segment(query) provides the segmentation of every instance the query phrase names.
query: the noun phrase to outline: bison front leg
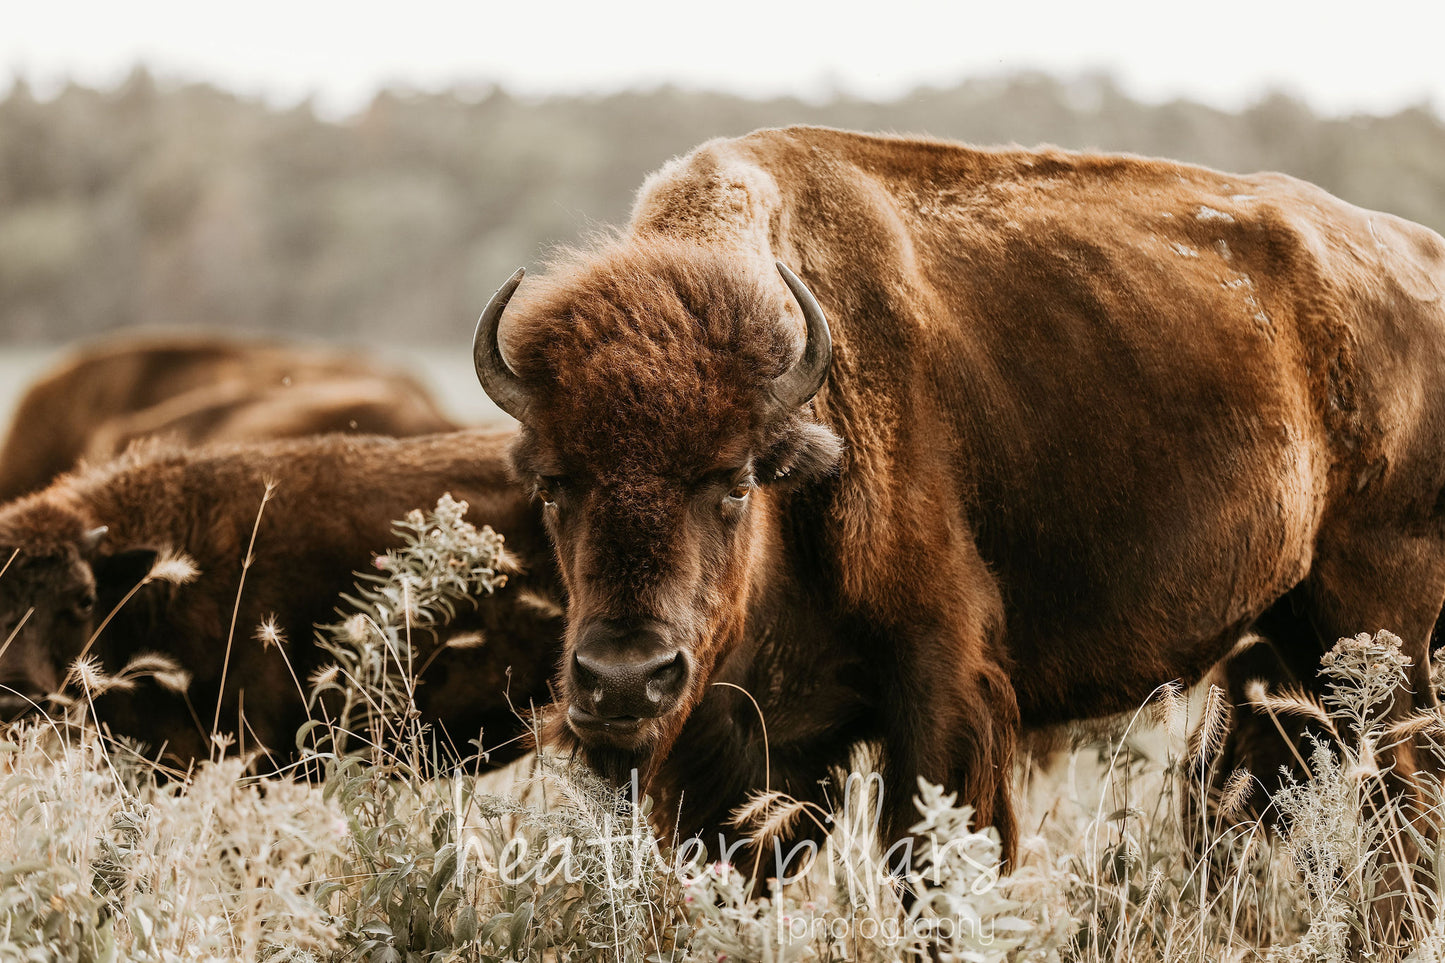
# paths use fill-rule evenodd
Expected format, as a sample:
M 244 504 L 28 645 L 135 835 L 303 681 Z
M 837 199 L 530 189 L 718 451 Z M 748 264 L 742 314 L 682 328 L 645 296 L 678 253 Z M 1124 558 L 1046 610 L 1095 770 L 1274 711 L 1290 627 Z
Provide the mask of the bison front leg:
M 909 829 L 920 817 L 914 801 L 920 777 L 959 794 L 959 803 L 973 806 L 975 827 L 994 826 L 999 833 L 1005 865 L 1016 857 L 1018 837 L 1012 797 L 1013 759 L 1019 731 L 1019 712 L 1015 693 L 1002 657 L 995 621 L 987 631 L 976 623 L 967 631 L 913 626 L 905 636 L 885 706 L 883 831 L 885 851 L 906 838 Z

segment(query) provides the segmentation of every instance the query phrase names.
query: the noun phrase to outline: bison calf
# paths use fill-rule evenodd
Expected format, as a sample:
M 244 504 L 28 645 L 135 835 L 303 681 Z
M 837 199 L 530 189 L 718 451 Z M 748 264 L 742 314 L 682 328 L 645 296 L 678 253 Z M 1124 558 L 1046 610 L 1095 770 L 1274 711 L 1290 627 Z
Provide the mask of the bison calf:
M 159 692 L 108 695 L 96 702 L 98 716 L 115 731 L 161 747 L 181 762 L 208 755 L 207 729 L 219 698 L 221 729 L 234 730 L 243 712 L 246 737 L 285 751 L 307 714 L 291 670 L 303 679 L 326 660 L 312 640 L 314 623 L 336 621 L 334 605 L 378 552 L 398 543 L 390 524 L 414 508 L 431 506 L 445 492 L 469 503 L 469 519 L 494 526 L 523 565 L 506 589 L 480 603 L 456 628 L 480 629 L 483 646 L 443 651 L 427 668 L 417 702 L 460 746 L 484 729 L 489 746 L 505 740 L 520 728 L 514 710 L 546 697 L 546 678 L 555 665 L 561 629 L 549 552 L 537 513 L 505 478 L 499 434 L 460 432 L 403 440 L 339 435 L 188 451 L 158 448 L 134 450 L 113 463 L 68 475 L 0 512 L 0 613 L 0 639 L 11 640 L 0 656 L 0 707 L 13 715 L 57 689 L 68 667 L 100 627 L 90 652 L 112 673 L 141 651 L 157 651 L 173 657 L 192 676 L 187 703 Z M 186 556 L 199 572 L 184 584 L 146 576 L 171 552 Z M 285 653 L 252 640 L 256 625 L 271 617 L 290 643 Z M 228 637 L 234 642 L 228 670 L 223 668 Z M 243 567 L 255 528 L 252 565 Z M 269 481 L 275 492 L 261 507 Z

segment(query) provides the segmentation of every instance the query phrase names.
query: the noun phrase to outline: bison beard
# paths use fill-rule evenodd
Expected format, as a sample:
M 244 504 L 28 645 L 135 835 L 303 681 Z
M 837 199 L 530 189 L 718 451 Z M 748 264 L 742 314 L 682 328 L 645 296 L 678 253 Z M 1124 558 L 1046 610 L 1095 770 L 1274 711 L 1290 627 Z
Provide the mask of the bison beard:
M 796 128 L 707 143 L 646 182 L 626 232 L 520 286 L 520 273 L 498 292 L 479 323 L 475 357 L 483 388 L 524 426 L 512 453 L 516 474 L 540 497 L 569 597 L 568 633 L 550 736 L 619 781 L 637 765 L 666 831 L 725 832 L 729 811 L 764 786 L 823 802 L 820 784 L 860 740 L 882 747 L 886 842 L 905 836 L 918 776 L 957 790 L 1015 851 L 1009 774 L 1018 730 L 1131 710 L 1171 679 L 1194 684 L 1252 628 L 1307 667 L 1339 636 L 1386 627 L 1402 637 L 1414 663 L 1413 698 L 1396 700 L 1398 713 L 1433 704 L 1426 646 L 1445 597 L 1445 298 L 1445 242 L 1424 227 L 1354 208 L 1285 175 L 1234 176 L 1165 161 L 1053 151 L 979 150 L 944 142 Z M 1407 792 L 1424 758 L 1409 744 L 1394 749 L 1396 792 Z

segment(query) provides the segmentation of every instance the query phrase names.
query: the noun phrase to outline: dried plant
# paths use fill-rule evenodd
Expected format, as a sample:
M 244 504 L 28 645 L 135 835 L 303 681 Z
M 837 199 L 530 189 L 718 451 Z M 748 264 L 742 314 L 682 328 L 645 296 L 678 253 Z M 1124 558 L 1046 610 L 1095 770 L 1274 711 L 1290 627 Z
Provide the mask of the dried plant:
M 1318 700 L 1301 690 L 1248 689 L 1255 708 L 1310 721 L 1331 741 L 1306 747 L 1313 780 L 1289 784 L 1273 801 L 1280 818 L 1276 837 L 1245 817 L 1255 777 L 1243 770 L 1227 776 L 1209 812 L 1180 812 L 1180 783 L 1196 781 L 1228 737 L 1229 704 L 1221 689 L 1204 693 L 1192 735 L 1183 734 L 1187 695 L 1172 684 L 1099 744 L 1076 749 L 1030 780 L 1019 863 L 1004 873 L 995 831 L 973 825 L 971 809 L 936 785 L 919 783 L 910 855 L 889 861 L 873 826 L 882 784 L 863 754 L 824 807 L 771 791 L 754 795 L 735 815 L 736 828 L 764 846 L 803 833 L 822 842 L 786 864 L 797 877 L 758 883 L 752 866 L 706 861 L 689 841 L 653 838 L 649 802 L 563 760 L 542 756 L 513 772 L 507 793 L 488 791 L 474 764 L 433 747 L 415 713 L 412 638 L 506 581 L 500 538 L 465 521 L 465 505 L 446 499 L 433 512 L 412 514 L 398 526 L 404 541 L 357 590 L 353 614 L 324 630 L 335 661 L 308 680 L 317 719 L 298 735 L 316 782 L 247 776 L 242 760 L 202 762 L 192 773 L 168 773 L 93 730 L 30 722 L 9 729 L 0 759 L 0 959 L 108 960 L 629 961 L 1164 961 L 1441 959 L 1440 866 L 1421 876 L 1402 868 L 1402 852 L 1430 864 L 1429 847 L 1406 800 L 1381 793 L 1390 747 L 1439 737 L 1439 713 L 1395 710 L 1408 664 L 1388 634 L 1343 639 L 1324 662 Z M 164 656 L 146 654 L 111 675 L 87 659 L 78 666 L 77 718 L 93 694 L 147 677 L 183 691 L 186 673 Z M 1372 921 L 1391 899 L 1414 942 L 1375 940 Z M 1439 797 L 1439 782 L 1423 777 L 1415 801 L 1429 808 Z M 285 652 L 287 642 L 263 624 L 257 637 Z

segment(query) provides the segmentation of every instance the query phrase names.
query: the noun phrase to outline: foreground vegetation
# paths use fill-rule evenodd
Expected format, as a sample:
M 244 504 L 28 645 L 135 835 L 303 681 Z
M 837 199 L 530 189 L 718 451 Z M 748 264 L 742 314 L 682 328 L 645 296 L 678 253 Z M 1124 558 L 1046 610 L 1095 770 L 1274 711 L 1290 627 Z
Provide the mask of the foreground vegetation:
M 1030 769 L 1021 867 L 1002 878 L 996 834 L 970 826 L 970 811 L 937 787 L 919 784 L 918 848 L 904 876 L 887 874 L 872 827 L 867 752 L 827 812 L 764 793 L 738 815 L 739 823 L 769 841 L 798 820 L 819 820 L 830 836 L 810 868 L 757 898 L 749 878 L 755 867 L 721 862 L 695 845 L 653 841 L 641 806 L 564 761 L 543 757 L 479 779 L 480 756 L 442 752 L 415 718 L 409 640 L 469 597 L 505 590 L 498 538 L 463 521 L 464 505 L 446 500 L 400 523 L 408 547 L 389 554 L 349 603 L 356 612 L 323 636 L 336 664 L 307 682 L 315 721 L 298 733 L 299 769 L 324 780 L 256 779 L 242 760 L 218 758 L 185 775 L 163 772 L 134 747 L 56 722 L 14 727 L 0 746 L 0 959 L 55 960 L 808 960 L 1111 961 L 1439 959 L 1445 952 L 1435 884 L 1395 872 L 1396 853 L 1425 842 L 1398 807 L 1374 807 L 1380 750 L 1391 741 L 1437 731 L 1434 714 L 1388 724 L 1378 716 L 1404 681 L 1405 660 L 1389 633 L 1341 640 L 1326 665 L 1328 697 L 1321 704 L 1292 693 L 1260 693 L 1271 711 L 1308 718 L 1325 737 L 1308 760 L 1316 780 L 1290 788 L 1278 802 L 1283 831 L 1272 840 L 1250 822 L 1224 827 L 1247 776 L 1231 781 L 1213 809 L 1179 806 L 1221 739 L 1226 721 L 1217 691 L 1205 695 L 1191 727 L 1186 694 L 1168 686 L 1117 731 Z M 164 658 L 147 657 L 115 677 L 85 666 L 70 717 L 79 722 L 108 687 L 184 681 Z M 1379 941 L 1378 909 L 1391 900 L 1416 927 L 1416 945 Z M 256 644 L 287 644 L 262 632 Z

